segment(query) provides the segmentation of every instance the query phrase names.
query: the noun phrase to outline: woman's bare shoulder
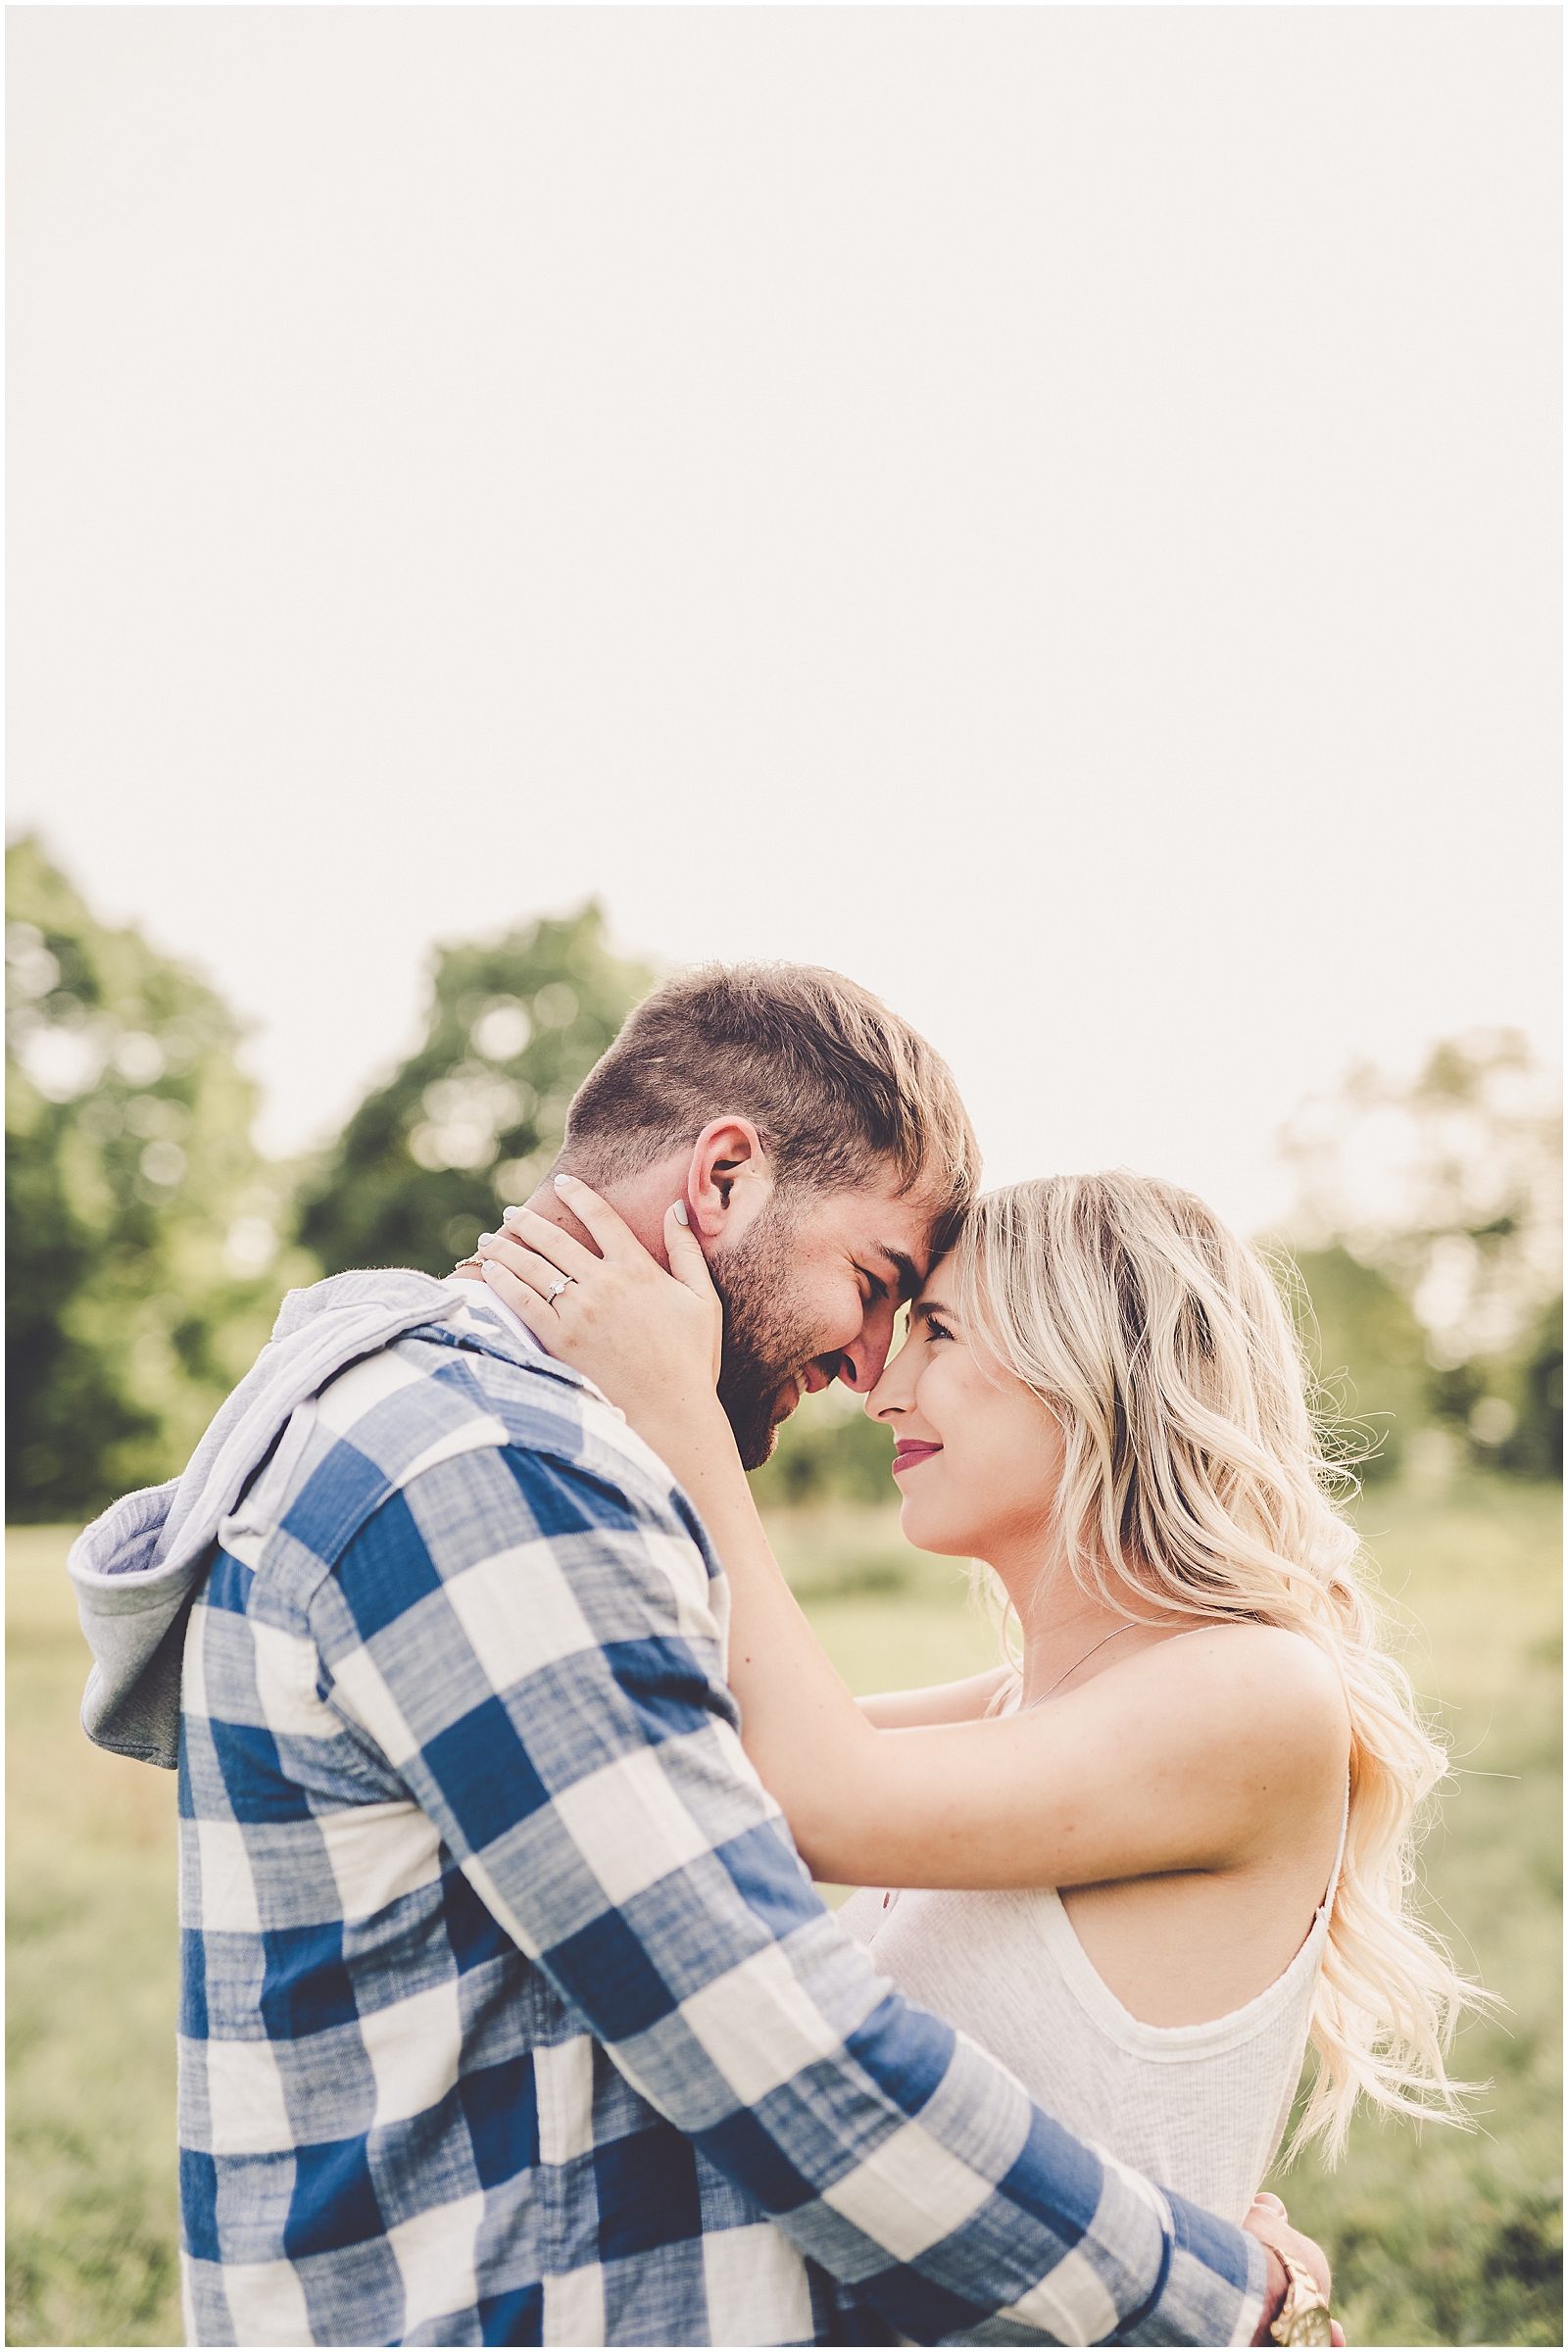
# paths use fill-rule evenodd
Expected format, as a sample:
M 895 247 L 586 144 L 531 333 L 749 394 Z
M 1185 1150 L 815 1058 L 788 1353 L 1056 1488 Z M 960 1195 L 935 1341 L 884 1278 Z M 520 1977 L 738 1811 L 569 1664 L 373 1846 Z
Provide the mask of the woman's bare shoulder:
M 1299 1764 L 1309 1753 L 1320 1752 L 1325 1762 L 1346 1756 L 1348 1741 L 1349 1714 L 1340 1670 L 1327 1650 L 1307 1636 L 1280 1628 L 1235 1622 L 1205 1627 L 1140 1652 L 1120 1670 L 1132 1675 L 1145 1668 L 1150 1690 L 1159 1690 L 1163 1704 L 1180 1710 L 1198 1735 L 1228 1746 L 1243 1735 L 1270 1749 L 1283 1748 Z

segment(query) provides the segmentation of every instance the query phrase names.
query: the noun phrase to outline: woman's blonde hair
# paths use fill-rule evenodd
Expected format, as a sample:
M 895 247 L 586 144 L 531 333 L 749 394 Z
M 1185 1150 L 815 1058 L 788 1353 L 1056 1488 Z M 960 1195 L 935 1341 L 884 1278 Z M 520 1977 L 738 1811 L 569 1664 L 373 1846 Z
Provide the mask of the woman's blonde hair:
M 1319 2065 L 1291 2153 L 1316 2137 L 1337 2157 L 1359 2093 L 1385 2109 L 1453 2123 L 1467 2120 L 1443 2063 L 1460 2011 L 1493 1999 L 1455 1973 L 1439 1941 L 1409 1915 L 1415 1807 L 1446 1771 L 1447 1757 L 1418 1721 L 1408 1677 L 1384 1648 L 1355 1533 L 1334 1498 L 1356 1487 L 1347 1458 L 1332 1459 L 1308 1401 L 1314 1386 L 1290 1317 L 1263 1261 L 1193 1196 L 1169 1184 L 1121 1171 L 1022 1183 L 980 1198 L 956 1239 L 953 1271 L 959 1315 L 1059 1421 L 1065 1445 L 1053 1523 L 1079 1585 L 1124 1614 L 1152 1601 L 1163 1612 L 1268 1624 L 1304 1635 L 1336 1661 L 1351 1716 L 1348 1829 L 1310 2034 Z

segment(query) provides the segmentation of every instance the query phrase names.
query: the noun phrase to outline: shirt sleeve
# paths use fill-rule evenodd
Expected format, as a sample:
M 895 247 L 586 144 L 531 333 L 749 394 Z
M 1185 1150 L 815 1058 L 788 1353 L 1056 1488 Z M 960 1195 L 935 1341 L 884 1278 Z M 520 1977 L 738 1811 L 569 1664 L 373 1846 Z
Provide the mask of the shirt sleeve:
M 814 1894 L 781 1815 L 744 1755 L 725 1673 L 716 1583 L 679 1498 L 591 1474 L 581 1464 L 512 1445 L 422 1472 L 364 1524 L 317 1597 L 312 1620 L 335 1706 L 384 1753 L 502 1927 L 583 2016 L 628 2082 L 743 2188 L 808 2255 L 872 2304 L 906 2338 L 930 2343 L 984 2328 L 984 2341 L 1248 2343 L 1261 2312 L 1266 2261 L 1256 2241 L 1075 2139 L 979 2048 L 894 1991 Z

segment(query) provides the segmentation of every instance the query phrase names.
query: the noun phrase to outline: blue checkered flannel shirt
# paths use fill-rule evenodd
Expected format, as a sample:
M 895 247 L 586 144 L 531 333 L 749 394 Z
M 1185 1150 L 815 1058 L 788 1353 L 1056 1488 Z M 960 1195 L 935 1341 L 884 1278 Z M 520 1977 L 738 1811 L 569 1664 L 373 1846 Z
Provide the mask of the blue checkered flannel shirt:
M 872 2341 L 1245 2343 L 1257 2321 L 1265 2266 L 1256 2243 L 1073 2140 L 988 2056 L 895 1992 L 823 1907 L 741 1746 L 725 1676 L 726 1587 L 703 1530 L 664 1467 L 580 1377 L 550 1361 L 481 1290 L 468 1305 L 355 1364 L 293 1415 L 253 1490 L 225 1522 L 184 1643 L 179 1782 L 182 1849 L 181 2178 L 188 2336 L 196 2344 L 809 2344 Z

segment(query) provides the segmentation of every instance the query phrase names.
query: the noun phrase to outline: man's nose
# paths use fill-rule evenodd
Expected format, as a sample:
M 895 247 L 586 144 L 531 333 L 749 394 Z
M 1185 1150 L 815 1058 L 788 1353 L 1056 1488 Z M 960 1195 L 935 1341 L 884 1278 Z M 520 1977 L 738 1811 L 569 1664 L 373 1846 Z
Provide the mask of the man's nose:
M 897 1354 L 886 1353 L 881 1371 L 864 1399 L 864 1411 L 874 1422 L 883 1423 L 911 1409 L 913 1405 L 913 1377 L 919 1368 L 910 1339 L 906 1338 L 903 1347 Z
M 878 1301 L 867 1310 L 858 1334 L 839 1355 L 838 1379 L 850 1389 L 864 1395 L 875 1388 L 885 1367 L 892 1343 L 897 1308 L 891 1301 Z

